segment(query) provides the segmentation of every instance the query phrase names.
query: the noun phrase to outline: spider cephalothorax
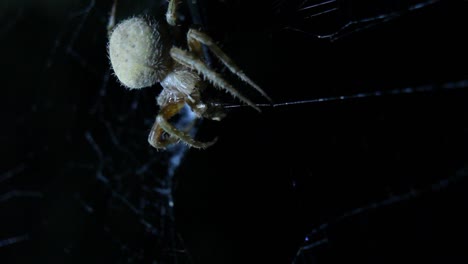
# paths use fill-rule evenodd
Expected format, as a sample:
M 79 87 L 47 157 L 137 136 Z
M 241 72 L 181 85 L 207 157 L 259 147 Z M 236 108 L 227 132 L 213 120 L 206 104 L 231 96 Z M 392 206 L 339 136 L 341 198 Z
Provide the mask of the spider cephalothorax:
M 198 117 L 203 117 L 219 121 L 220 115 L 215 111 L 209 111 L 210 106 L 202 102 L 200 98 L 200 84 L 202 80 L 201 75 L 216 87 L 223 89 L 255 109 L 260 111 L 256 105 L 241 94 L 219 74 L 207 66 L 203 59 L 201 45 L 207 46 L 211 51 L 230 71 L 270 100 L 264 91 L 244 74 L 233 62 L 212 40 L 207 34 L 191 28 L 187 34 L 188 51 L 171 46 L 166 35 L 156 22 L 148 18 L 142 17 L 133 17 L 118 24 L 111 32 L 108 48 L 109 57 L 115 74 L 123 85 L 131 89 L 136 89 L 149 87 L 159 82 L 163 88 L 157 100 L 160 109 L 148 138 L 149 143 L 156 148 L 164 148 L 168 145 L 180 141 L 196 148 L 205 148 L 212 145 L 215 141 L 207 142 L 199 142 L 190 137 L 187 133 L 176 128 L 167 121 L 179 112 L 186 103 Z M 166 18 L 168 25 L 174 25 L 175 21 L 176 0 L 170 0 Z M 168 137 L 163 137 L 164 132 L 168 134 Z

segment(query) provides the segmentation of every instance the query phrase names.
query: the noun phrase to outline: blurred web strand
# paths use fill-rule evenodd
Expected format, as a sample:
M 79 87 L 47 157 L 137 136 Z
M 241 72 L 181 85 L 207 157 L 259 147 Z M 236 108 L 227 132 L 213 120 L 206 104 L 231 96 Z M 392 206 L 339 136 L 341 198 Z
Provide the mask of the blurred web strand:
M 468 166 L 460 169 L 452 176 L 438 181 L 424 188 L 419 189 L 413 189 L 408 192 L 398 195 L 393 195 L 388 198 L 381 201 L 368 204 L 364 206 L 358 207 L 350 211 L 346 212 L 330 221 L 320 225 L 307 234 L 304 240 L 307 242 L 312 240 L 312 237 L 317 235 L 321 232 L 323 232 L 332 226 L 346 219 L 366 213 L 372 210 L 378 209 L 413 199 L 429 193 L 438 192 L 451 186 L 467 178 L 468 176 Z M 328 239 L 326 237 L 310 243 L 308 243 L 299 249 L 293 261 L 293 264 L 297 263 L 299 257 L 306 251 L 328 243 Z
M 284 0 L 274 0 L 272 4 L 273 10 L 277 10 L 280 9 L 281 5 L 286 1 Z
M 0 239 L 0 248 L 15 244 L 29 240 L 30 238 L 29 234 L 24 234 L 22 235 L 16 236 L 4 239 Z
M 334 41 L 338 39 L 363 30 L 374 26 L 378 24 L 385 23 L 404 15 L 410 12 L 418 10 L 427 7 L 436 3 L 441 0 L 431 0 L 416 4 L 409 7 L 405 10 L 393 12 L 385 14 L 378 15 L 376 16 L 355 21 L 350 21 L 336 32 L 332 34 L 326 35 L 317 35 L 318 38 L 325 38 Z M 355 25 L 365 24 L 366 23 L 370 23 L 370 24 L 350 30 L 349 32 L 344 32 L 349 28 Z
M 110 122 L 106 120 L 101 121 L 103 122 L 105 126 L 110 139 L 111 139 L 112 144 L 119 150 L 123 153 L 125 153 L 127 157 L 133 160 L 133 161 L 137 161 L 137 159 L 136 157 L 125 145 L 121 144 L 118 137 L 115 133 Z M 133 111 L 133 106 L 132 109 Z
M 305 31 L 298 28 L 288 26 L 284 28 L 290 30 L 302 33 L 313 36 L 320 39 L 327 39 L 331 41 L 335 41 L 339 39 L 372 27 L 376 26 L 376 25 L 388 22 L 414 11 L 422 9 L 435 4 L 442 0 L 429 0 L 423 2 L 412 5 L 402 10 L 378 15 L 358 20 L 354 20 L 350 21 L 333 33 L 324 35 L 318 34 L 311 34 Z M 329 1 L 324 1 L 320 3 L 311 5 L 304 7 L 299 7 L 298 12 L 311 9 L 315 9 L 324 5 L 337 4 L 336 1 L 331 0 Z M 338 6 L 334 6 L 329 9 L 324 11 L 318 10 L 313 13 L 306 16 L 303 18 L 308 19 L 313 18 L 318 16 L 338 10 L 340 8 Z
M 102 101 L 104 96 L 106 95 L 110 77 L 111 75 L 111 70 L 109 67 L 104 74 L 102 80 L 99 91 L 96 101 L 94 105 L 89 111 L 90 114 L 94 115 L 99 110 L 102 105 Z
M 26 191 L 16 190 L 12 190 L 0 196 L 0 202 L 4 202 L 14 198 L 42 198 L 43 196 L 42 192 L 34 191 Z
M 310 4 L 306 6 L 305 5 L 311 0 L 307 0 L 302 3 L 297 11 L 300 12 L 302 11 L 313 12 L 305 17 L 306 19 L 315 17 L 329 13 L 333 12 L 338 10 L 338 2 L 335 0 L 320 1 L 316 3 Z
M 96 174 L 96 178 L 110 190 L 113 198 L 115 198 L 127 207 L 131 212 L 140 217 L 140 223 L 144 225 L 147 229 L 155 233 L 157 229 L 146 220 L 144 219 L 144 215 L 143 211 L 139 209 L 133 204 L 122 194 L 117 191 L 112 187 L 110 182 L 108 178 L 104 175 L 102 171 L 105 165 L 104 162 L 104 154 L 101 149 L 95 141 L 90 131 L 85 133 L 85 137 L 88 142 L 92 147 L 94 151 L 98 157 L 99 163 L 98 168 Z M 93 213 L 94 211 L 93 207 L 89 205 L 79 196 L 75 197 L 78 201 L 88 213 Z
M 125 263 L 135 263 L 134 261 L 137 260 L 140 262 L 136 262 L 136 263 L 140 263 L 143 256 L 143 254 L 139 251 L 134 250 L 129 247 L 122 241 L 120 239 L 114 238 L 112 242 L 118 245 L 116 247 L 123 251 L 130 253 L 133 256 L 126 259 L 128 261 Z M 111 236 L 112 234 L 111 230 L 107 225 L 106 227 L 105 225 L 104 230 L 107 234 Z
M 4 182 L 22 172 L 26 169 L 26 165 L 25 163 L 21 163 L 21 164 L 12 169 L 7 171 L 4 173 L 0 175 L 0 183 Z
M 256 104 L 256 106 L 261 107 L 281 107 L 294 105 L 309 104 L 321 103 L 339 101 L 344 101 L 374 97 L 380 97 L 392 95 L 412 94 L 417 93 L 432 92 L 441 90 L 445 90 L 464 89 L 468 88 L 468 80 L 462 80 L 455 82 L 448 82 L 441 85 L 427 85 L 397 89 L 368 92 L 354 94 L 319 98 L 307 100 L 303 100 L 270 104 Z M 223 105 L 224 108 L 231 108 L 248 107 L 245 105 L 241 105 L 237 104 L 235 105 Z
M 76 12 L 70 14 L 67 19 L 69 21 L 66 23 L 64 23 L 63 27 L 56 38 L 48 59 L 46 63 L 46 68 L 50 68 L 53 64 L 54 59 L 57 51 L 62 42 L 70 21 L 78 17 L 82 17 L 78 24 L 73 31 L 73 33 L 70 39 L 66 45 L 65 50 L 68 55 L 77 60 L 82 67 L 87 67 L 87 62 L 74 50 L 74 46 L 76 41 L 82 30 L 85 23 L 88 18 L 90 11 L 94 8 L 95 4 L 95 0 L 91 0 L 89 4 L 83 9 Z
M 89 132 L 90 131 L 86 132 L 85 137 L 88 142 L 92 147 L 94 151 L 98 157 L 98 163 L 99 163 L 96 174 L 96 178 L 104 184 L 111 189 L 112 195 L 112 196 L 117 198 L 124 204 L 134 213 L 138 215 L 142 214 L 143 213 L 139 210 L 132 204 L 122 195 L 112 189 L 109 179 L 104 175 L 102 171 L 104 166 L 104 154 L 101 149 L 97 144 L 94 139 L 91 133 Z M 94 211 L 92 210 L 86 210 L 89 211 Z
M 326 1 L 320 2 L 314 4 L 308 5 L 297 10 L 300 11 L 316 8 L 319 7 L 326 5 L 328 5 L 338 2 L 335 0 L 330 0 Z M 310 1 L 306 0 L 300 5 L 303 6 L 308 2 Z

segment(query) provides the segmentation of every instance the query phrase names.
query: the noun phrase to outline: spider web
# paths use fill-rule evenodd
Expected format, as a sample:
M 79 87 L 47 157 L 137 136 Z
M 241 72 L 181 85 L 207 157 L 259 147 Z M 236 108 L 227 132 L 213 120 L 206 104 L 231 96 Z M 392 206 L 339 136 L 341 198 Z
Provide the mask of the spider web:
M 145 140 L 158 109 L 155 103 L 159 88 L 130 91 L 121 88 L 110 71 L 105 50 L 107 18 L 113 1 L 44 1 L 40 3 L 9 1 L 0 4 L 2 26 L 0 32 L 6 65 L 18 65 L 4 68 L 5 87 L 2 165 L 0 177 L 0 204 L 1 208 L 0 257 L 2 263 L 99 263 L 331 263 L 354 260 L 371 263 L 408 258 L 427 261 L 466 262 L 466 196 L 468 117 L 466 105 L 468 81 L 465 62 L 466 1 L 275 1 L 187 1 L 181 4 L 181 46 L 185 27 L 192 22 L 202 25 L 243 70 L 275 99 L 274 105 L 264 104 L 216 62 L 212 65 L 263 108 L 261 115 L 239 105 L 228 96 L 216 94 L 229 115 L 221 122 L 202 122 L 196 137 L 204 140 L 219 136 L 218 144 L 204 151 L 189 150 L 181 144 L 163 152 L 152 149 Z M 166 1 L 121 1 L 118 8 L 117 20 L 137 14 L 163 15 Z M 186 108 L 178 122 L 189 122 L 195 118 Z
M 379 54 L 388 53 L 396 59 L 383 55 L 376 60 L 362 59 L 370 64 L 359 70 L 364 73 L 378 75 L 359 80 L 360 89 L 353 93 L 330 85 L 330 80 L 324 82 L 326 87 L 337 90 L 337 96 L 316 97 L 315 99 L 286 102 L 272 105 L 278 107 L 306 104 L 322 104 L 357 101 L 367 106 L 367 100 L 376 100 L 385 105 L 388 101 L 375 98 L 397 99 L 391 104 L 398 108 L 391 114 L 372 103 L 370 109 L 379 111 L 382 119 L 389 121 L 388 117 L 399 118 L 394 124 L 397 130 L 387 127 L 391 132 L 373 129 L 379 122 L 370 125 L 359 123 L 362 127 L 380 133 L 382 140 L 388 140 L 399 147 L 388 149 L 385 144 L 378 143 L 385 151 L 371 151 L 380 158 L 371 158 L 357 150 L 359 158 L 344 162 L 352 172 L 337 170 L 352 178 L 359 174 L 355 182 L 345 181 L 349 188 L 337 188 L 341 193 L 336 195 L 353 201 L 354 206 L 344 202 L 332 209 L 326 208 L 326 212 L 301 215 L 315 215 L 314 224 L 306 229 L 303 242 L 293 259 L 293 263 L 332 263 L 345 261 L 376 262 L 400 262 L 404 259 L 432 262 L 439 261 L 454 263 L 466 261 L 467 254 L 459 248 L 466 244 L 466 227 L 462 222 L 446 220 L 456 218 L 465 219 L 459 210 L 466 208 L 466 196 L 462 190 L 466 187 L 467 170 L 466 165 L 466 129 L 458 126 L 466 120 L 466 108 L 462 104 L 458 106 L 452 95 L 466 97 L 467 82 L 465 73 L 456 64 L 457 58 L 466 58 L 466 52 L 460 50 L 455 37 L 464 27 L 455 10 L 467 8 L 465 2 L 427 1 L 320 1 L 306 0 L 286 5 L 284 1 L 276 1 L 275 9 L 278 14 L 286 13 L 280 26 L 287 32 L 299 35 L 293 39 L 306 37 L 310 43 L 325 41 L 332 52 L 339 50 L 342 44 L 352 46 L 346 51 L 366 53 L 352 45 L 355 39 L 361 39 L 357 43 L 370 50 L 377 49 Z M 302 204 L 315 205 L 313 201 L 305 202 L 307 196 L 324 200 L 329 190 L 318 195 L 305 194 L 313 190 L 310 179 L 304 180 L 301 174 L 302 184 L 293 183 Z M 336 67 L 348 78 L 351 72 L 358 73 L 346 67 Z M 413 136 L 411 141 L 397 135 L 400 129 Z M 452 43 L 453 50 L 449 53 L 441 43 L 447 41 Z M 429 62 L 432 58 L 446 58 L 437 66 Z M 366 170 L 357 169 L 353 162 L 365 162 Z M 417 114 L 419 106 L 425 109 L 429 119 Z M 382 88 L 368 90 L 364 88 L 369 82 Z M 430 148 L 422 145 L 420 139 L 431 135 L 427 142 Z M 405 63 L 413 65 L 423 74 L 401 65 Z M 392 97 L 411 95 L 410 108 L 406 99 Z M 450 121 L 444 122 L 433 118 L 439 114 Z M 448 23 L 429 23 L 437 17 Z M 369 141 L 367 132 L 362 131 L 364 143 Z M 319 55 L 314 55 L 319 65 L 324 61 Z M 379 172 L 367 172 L 377 164 Z M 379 38 L 391 44 L 380 46 Z M 318 72 L 331 79 L 327 70 Z M 407 115 L 412 121 L 418 125 L 408 125 Z M 425 62 L 432 66 L 427 67 L 414 61 Z M 437 107 L 437 114 L 432 110 L 437 104 L 445 110 Z M 382 74 L 370 68 L 378 66 Z M 440 152 L 446 153 L 450 158 L 439 156 Z M 435 124 L 428 132 L 427 123 Z M 415 156 L 405 158 L 405 151 Z M 381 79 L 391 83 L 381 83 L 375 79 Z M 333 55 L 324 60 L 332 60 L 337 58 Z M 342 57 L 356 59 L 356 55 Z M 380 194 L 376 188 L 377 184 L 381 186 Z M 403 141 L 408 146 L 403 146 L 397 141 Z M 395 41 L 384 35 L 391 34 Z M 412 145 L 417 145 L 419 150 L 414 150 Z M 404 27 L 410 27 L 409 34 Z M 361 190 L 367 197 L 361 197 Z M 451 14 L 456 18 L 447 19 Z M 367 46 L 363 41 L 371 41 Z M 333 178 L 338 173 L 330 173 Z M 375 177 L 385 177 L 379 181 Z M 323 210 L 319 204 L 317 211 Z M 374 185 L 368 188 L 362 185 Z M 427 149 L 424 154 L 420 149 Z M 326 215 L 325 219 L 316 221 Z M 449 140 L 442 139 L 454 136 Z
M 38 133 L 44 140 L 39 139 L 19 165 L 6 171 L 0 178 L 5 187 L 1 200 L 6 212 L 11 211 L 21 215 L 9 217 L 13 222 L 28 216 L 23 213 L 30 213 L 34 223 L 15 224 L 16 229 L 3 234 L 0 245 L 4 248 L 11 247 L 6 259 L 15 263 L 31 261 L 39 256 L 46 262 L 96 262 L 101 259 L 113 263 L 189 263 L 189 257 L 174 227 L 173 194 L 174 175 L 187 149 L 184 145 L 175 146 L 164 152 L 158 152 L 148 146 L 145 139 L 157 109 L 155 102 L 156 93 L 149 91 L 131 93 L 119 86 L 111 75 L 106 53 L 106 23 L 112 2 L 82 1 L 71 2 L 61 5 L 51 2 L 40 5 L 22 4 L 15 6 L 10 2 L 7 10 L 16 10 L 21 15 L 26 8 L 28 16 L 44 15 L 44 34 L 50 34 L 39 40 L 49 43 L 49 47 L 37 68 L 41 75 L 33 92 L 39 93 L 29 111 L 20 116 L 25 130 L 35 118 L 51 123 L 43 127 L 33 125 L 29 137 L 33 136 L 40 129 L 48 129 L 46 133 Z M 142 1 L 135 5 L 122 1 L 118 7 L 118 18 L 144 13 L 160 14 L 167 4 L 163 1 Z M 35 211 L 9 209 L 9 205 L 18 204 L 18 199 L 36 207 Z M 21 179 L 25 173 L 36 174 L 36 185 L 18 183 L 14 179 Z M 30 18 L 23 14 L 18 20 L 17 30 L 31 23 Z M 195 117 L 186 110 L 178 123 L 189 122 Z M 37 255 L 16 255 L 16 250 L 27 248 Z M 15 25 L 7 25 L 3 32 L 7 31 Z M 45 175 L 49 169 L 57 172 Z M 59 108 L 62 113 L 54 114 Z

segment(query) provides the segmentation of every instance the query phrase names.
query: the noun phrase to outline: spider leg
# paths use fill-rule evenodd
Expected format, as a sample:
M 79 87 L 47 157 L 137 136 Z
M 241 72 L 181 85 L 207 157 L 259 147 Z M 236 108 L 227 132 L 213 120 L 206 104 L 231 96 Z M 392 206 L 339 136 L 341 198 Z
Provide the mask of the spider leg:
M 184 101 L 180 101 L 171 103 L 163 107 L 160 112 L 157 116 L 149 134 L 148 139 L 149 144 L 158 149 L 162 149 L 171 144 L 181 141 L 192 147 L 196 148 L 200 148 L 204 149 L 214 144 L 217 140 L 216 137 L 213 141 L 207 142 L 200 142 L 195 140 L 187 133 L 179 130 L 172 125 L 167 121 L 169 119 L 176 114 L 182 109 L 184 105 Z M 163 132 L 169 133 L 169 138 L 163 140 L 162 137 Z
M 211 69 L 201 60 L 191 53 L 181 49 L 174 47 L 170 50 L 171 57 L 177 62 L 183 65 L 195 70 L 202 75 L 207 79 L 214 85 L 227 91 L 239 99 L 255 109 L 260 112 L 262 111 L 251 101 L 247 98 L 241 94 L 230 84 L 222 78 L 220 74 L 217 73 Z
M 217 138 L 209 142 L 202 142 L 194 140 L 190 135 L 184 132 L 177 129 L 173 126 L 163 117 L 159 115 L 158 114 L 156 121 L 157 122 L 158 122 L 162 129 L 163 129 L 172 136 L 179 138 L 180 140 L 190 146 L 195 148 L 204 149 L 213 145 L 217 140 Z
M 115 17 L 117 4 L 117 0 L 113 0 L 115 1 L 113 2 L 109 17 L 109 19 L 107 27 L 107 30 L 109 37 L 115 25 Z
M 177 0 L 168 0 L 169 2 L 167 11 L 165 17 L 166 15 L 166 20 L 169 25 L 174 26 L 176 25 L 177 19 L 176 15 L 178 4 Z
M 190 29 L 187 34 L 187 40 L 190 51 L 194 50 L 198 50 L 201 43 L 207 46 L 220 61 L 234 74 L 243 81 L 251 86 L 272 103 L 272 99 L 256 84 L 247 76 L 241 70 L 221 49 L 208 35 L 200 31 L 194 29 Z

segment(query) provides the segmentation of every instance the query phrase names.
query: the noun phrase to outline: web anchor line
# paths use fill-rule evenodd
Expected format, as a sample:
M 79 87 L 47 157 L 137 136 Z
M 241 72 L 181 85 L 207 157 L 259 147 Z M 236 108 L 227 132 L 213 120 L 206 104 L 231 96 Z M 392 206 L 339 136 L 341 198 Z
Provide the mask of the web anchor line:
M 468 88 L 468 80 L 461 80 L 461 81 L 445 83 L 441 85 L 427 85 L 394 89 L 383 91 L 382 90 L 378 91 L 358 93 L 350 95 L 346 95 L 327 97 L 318 98 L 314 99 L 302 100 L 269 104 L 256 104 L 256 106 L 261 107 L 268 108 L 281 107 L 295 105 L 310 104 L 330 102 L 341 101 L 346 101 L 350 100 L 367 98 L 388 96 L 393 95 L 413 94 L 418 93 L 425 93 L 432 92 L 440 90 L 446 90 L 463 89 Z M 246 107 L 246 105 L 234 104 L 236 105 L 227 105 L 219 104 L 224 108 L 235 108 Z

